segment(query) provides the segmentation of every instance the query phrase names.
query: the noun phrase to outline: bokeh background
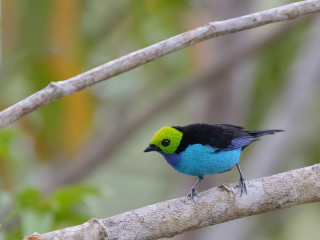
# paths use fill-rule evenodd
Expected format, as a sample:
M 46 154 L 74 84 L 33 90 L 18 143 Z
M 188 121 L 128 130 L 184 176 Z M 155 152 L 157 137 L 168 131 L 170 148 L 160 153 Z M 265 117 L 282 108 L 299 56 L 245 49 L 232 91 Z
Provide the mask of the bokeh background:
M 241 159 L 241 167 L 248 180 L 318 163 L 320 158 L 320 102 L 320 15 L 316 14 L 285 23 L 279 23 L 209 40 L 169 55 L 43 107 L 0 131 L 0 239 L 21 239 L 25 235 L 35 232 L 46 232 L 82 223 L 91 218 L 103 218 L 165 200 L 186 195 L 196 179 L 179 173 L 172 169 L 158 153 L 142 153 L 155 131 L 166 125 L 184 125 L 197 122 L 214 123 L 226 123 L 242 125 L 249 129 L 264 129 L 273 128 L 286 129 L 285 133 L 265 137 L 245 150 Z M 211 21 L 222 20 L 286 4 L 291 1 L 213 0 L 86 0 L 1 0 L 1 29 L 0 108 L 4 109 L 43 88 L 52 81 L 64 80 L 116 58 Z M 320 205 L 315 203 L 242 219 L 183 234 L 173 239 L 189 239 L 319 239 Z M 238 172 L 234 170 L 223 174 L 206 177 L 198 190 L 204 190 L 223 183 L 238 181 Z

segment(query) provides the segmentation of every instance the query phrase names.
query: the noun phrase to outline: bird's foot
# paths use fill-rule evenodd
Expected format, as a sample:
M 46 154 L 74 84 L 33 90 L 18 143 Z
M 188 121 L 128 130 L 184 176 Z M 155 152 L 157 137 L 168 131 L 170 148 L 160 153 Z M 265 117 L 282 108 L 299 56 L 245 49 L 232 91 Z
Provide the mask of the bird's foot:
M 238 185 L 239 189 L 240 187 L 241 195 L 240 195 L 241 197 L 243 193 L 246 193 L 247 195 L 247 190 L 245 182 L 246 181 L 242 178 L 241 177 Z
M 192 200 L 194 203 L 194 197 L 197 196 L 198 197 L 196 189 L 194 187 L 192 188 L 191 189 L 191 190 L 187 197 L 187 200 Z

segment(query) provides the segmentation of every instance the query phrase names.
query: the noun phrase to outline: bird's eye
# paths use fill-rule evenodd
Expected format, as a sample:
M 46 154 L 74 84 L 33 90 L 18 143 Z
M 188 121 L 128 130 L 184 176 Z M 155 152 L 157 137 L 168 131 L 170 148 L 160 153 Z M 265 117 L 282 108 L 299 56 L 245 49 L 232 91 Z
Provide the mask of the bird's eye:
M 161 144 L 165 147 L 169 146 L 170 144 L 170 140 L 166 139 L 164 139 Z

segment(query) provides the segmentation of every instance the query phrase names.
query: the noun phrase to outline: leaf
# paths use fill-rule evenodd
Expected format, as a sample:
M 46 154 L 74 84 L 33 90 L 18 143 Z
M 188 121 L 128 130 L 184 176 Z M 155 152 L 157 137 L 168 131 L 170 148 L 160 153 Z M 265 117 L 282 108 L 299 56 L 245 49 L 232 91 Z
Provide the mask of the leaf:
M 16 198 L 19 208 L 23 209 L 30 208 L 39 208 L 42 203 L 40 194 L 37 189 L 30 187 L 21 192 Z
M 97 188 L 87 187 L 79 185 L 72 185 L 74 186 L 70 186 L 60 189 L 53 193 L 52 198 L 53 209 L 55 209 L 55 211 L 63 211 L 70 208 L 74 207 L 75 204 L 83 202 L 83 201 L 87 196 L 94 195 L 98 195 L 99 193 L 98 189 Z

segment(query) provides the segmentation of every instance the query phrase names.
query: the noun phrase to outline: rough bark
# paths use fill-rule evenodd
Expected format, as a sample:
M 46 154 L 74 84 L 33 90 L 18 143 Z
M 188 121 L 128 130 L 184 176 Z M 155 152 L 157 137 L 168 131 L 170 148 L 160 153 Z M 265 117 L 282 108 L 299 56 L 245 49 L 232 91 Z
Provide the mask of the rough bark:
M 60 98 L 71 94 L 97 83 L 137 67 L 158 58 L 208 39 L 215 37 L 249 29 L 271 23 L 293 19 L 308 14 L 320 11 L 320 0 L 308 0 L 294 3 L 271 9 L 223 21 L 210 22 L 203 26 L 186 32 L 155 44 L 124 56 L 109 62 L 69 79 L 64 81 L 52 82 L 45 88 L 12 106 L 0 112 L 0 129 L 19 119 L 23 116 L 43 106 Z
M 144 207 L 104 219 L 92 219 L 84 224 L 64 229 L 42 234 L 37 233 L 25 237 L 25 240 L 56 240 L 61 239 L 78 240 L 82 239 L 91 240 L 108 240 L 115 239 L 119 240 L 130 239 L 157 239 L 167 237 L 171 237 L 184 232 L 205 227 L 248 216 L 259 214 L 306 203 L 320 201 L 320 164 L 311 166 L 282 173 L 258 179 L 247 181 L 248 193 L 241 196 L 239 189 L 236 184 L 223 185 L 204 192 L 200 193 L 198 198 L 193 202 L 184 198 L 179 198 Z

